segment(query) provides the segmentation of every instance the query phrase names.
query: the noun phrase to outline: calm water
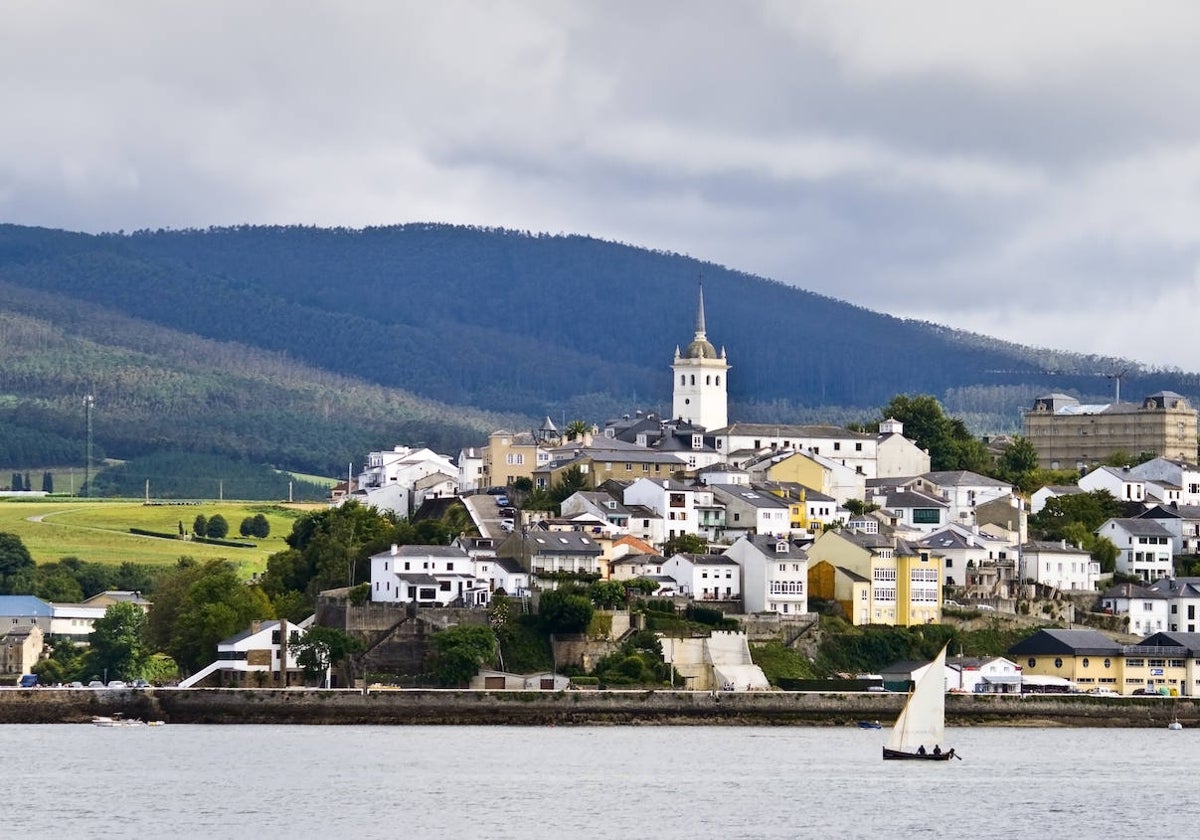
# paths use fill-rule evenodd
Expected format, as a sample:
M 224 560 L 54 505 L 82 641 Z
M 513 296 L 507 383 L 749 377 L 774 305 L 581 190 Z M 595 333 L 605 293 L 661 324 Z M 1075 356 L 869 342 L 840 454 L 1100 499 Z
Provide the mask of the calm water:
M 941 763 L 882 762 L 879 751 L 887 732 L 840 728 L 629 727 L 619 728 L 192 726 L 106 730 L 88 725 L 21 726 L 0 726 L 11 802 L 22 803 L 0 823 L 0 836 L 52 836 L 58 838 L 487 838 L 761 838 L 921 836 L 1171 836 L 1195 828 L 1193 781 L 1200 776 L 1200 730 L 952 728 L 947 740 L 966 760 Z

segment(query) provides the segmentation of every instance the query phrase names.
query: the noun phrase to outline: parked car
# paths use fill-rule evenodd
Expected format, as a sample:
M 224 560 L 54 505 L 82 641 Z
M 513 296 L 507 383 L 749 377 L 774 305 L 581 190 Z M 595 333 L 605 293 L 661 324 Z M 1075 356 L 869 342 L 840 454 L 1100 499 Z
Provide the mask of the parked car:
M 37 674 L 26 674 L 21 677 L 19 683 L 19 687 L 24 688 L 31 688 L 39 686 L 39 679 Z
M 147 680 L 138 678 L 134 680 L 129 684 L 131 688 L 138 689 L 144 689 L 152 687 Z
M 107 684 L 107 688 L 112 689 L 122 689 L 128 687 L 126 682 L 122 680 L 112 680 Z
M 67 687 L 73 689 L 81 689 L 85 687 L 81 681 L 71 681 Z
M 1117 697 L 1121 696 L 1118 692 L 1110 688 L 1101 686 L 1103 687 L 1096 687 L 1088 690 L 1087 693 L 1091 695 L 1110 697 Z
M 90 681 L 87 685 L 88 688 L 104 688 L 105 684 L 101 681 L 96 679 Z

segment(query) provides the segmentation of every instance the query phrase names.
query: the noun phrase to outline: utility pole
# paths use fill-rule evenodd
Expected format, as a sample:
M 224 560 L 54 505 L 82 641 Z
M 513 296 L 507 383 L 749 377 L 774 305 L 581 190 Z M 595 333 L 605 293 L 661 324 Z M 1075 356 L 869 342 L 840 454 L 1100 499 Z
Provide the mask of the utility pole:
M 85 472 L 84 491 L 85 497 L 90 497 L 92 490 L 90 483 L 91 466 L 93 455 L 93 440 L 92 411 L 94 403 L 93 395 L 89 394 L 85 397 L 86 441 Z

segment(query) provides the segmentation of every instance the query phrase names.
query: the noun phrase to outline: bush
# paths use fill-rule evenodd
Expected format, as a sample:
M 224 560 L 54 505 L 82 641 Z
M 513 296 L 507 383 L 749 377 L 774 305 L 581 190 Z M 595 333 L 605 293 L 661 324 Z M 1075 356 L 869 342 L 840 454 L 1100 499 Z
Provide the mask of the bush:
M 230 530 L 227 521 L 221 514 L 217 514 L 207 521 L 206 528 L 204 535 L 211 539 L 224 539 Z

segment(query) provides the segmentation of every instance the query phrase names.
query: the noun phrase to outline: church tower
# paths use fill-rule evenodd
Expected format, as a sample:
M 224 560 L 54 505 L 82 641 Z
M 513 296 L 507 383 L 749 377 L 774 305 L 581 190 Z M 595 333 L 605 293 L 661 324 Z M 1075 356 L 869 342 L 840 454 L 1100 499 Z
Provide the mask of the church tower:
M 719 354 L 706 335 L 703 290 L 700 286 L 695 332 L 692 342 L 682 352 L 676 347 L 672 368 L 674 377 L 672 417 L 699 425 L 710 431 L 727 426 L 727 372 L 730 366 L 727 362 L 724 347 Z

